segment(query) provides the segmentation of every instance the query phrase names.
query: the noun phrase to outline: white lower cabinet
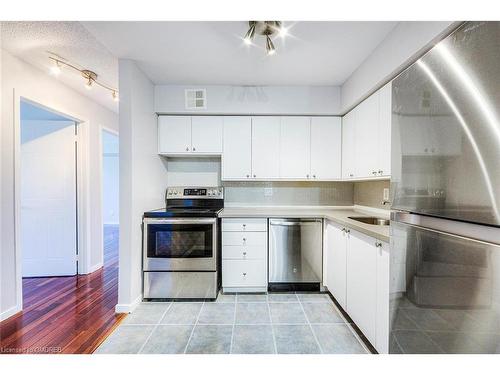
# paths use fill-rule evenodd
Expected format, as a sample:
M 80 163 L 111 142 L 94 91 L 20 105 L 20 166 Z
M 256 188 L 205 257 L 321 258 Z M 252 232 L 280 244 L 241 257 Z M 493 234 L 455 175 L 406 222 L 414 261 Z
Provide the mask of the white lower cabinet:
M 338 224 L 326 222 L 325 244 L 324 277 L 326 287 L 379 353 L 388 353 L 389 328 L 389 244 Z
M 372 238 L 355 231 L 351 230 L 348 236 L 347 265 L 347 312 L 371 343 L 375 346 L 376 336 L 376 282 L 377 278 L 376 269 L 376 261 L 375 240 Z
M 222 286 L 224 292 L 267 292 L 267 219 L 243 218 L 222 218 Z
M 324 284 L 344 310 L 346 310 L 346 270 L 347 242 L 345 228 L 333 223 L 327 223 L 325 227 L 326 231 L 325 240 L 326 238 L 325 254 L 326 260 L 326 264 L 324 268 L 326 275 L 324 275 Z

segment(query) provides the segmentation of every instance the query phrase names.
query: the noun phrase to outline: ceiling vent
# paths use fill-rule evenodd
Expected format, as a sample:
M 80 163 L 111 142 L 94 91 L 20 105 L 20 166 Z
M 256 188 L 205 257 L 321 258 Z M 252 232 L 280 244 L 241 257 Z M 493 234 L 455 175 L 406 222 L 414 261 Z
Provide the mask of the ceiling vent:
M 206 89 L 185 89 L 185 107 L 190 110 L 205 109 L 207 108 L 206 103 Z

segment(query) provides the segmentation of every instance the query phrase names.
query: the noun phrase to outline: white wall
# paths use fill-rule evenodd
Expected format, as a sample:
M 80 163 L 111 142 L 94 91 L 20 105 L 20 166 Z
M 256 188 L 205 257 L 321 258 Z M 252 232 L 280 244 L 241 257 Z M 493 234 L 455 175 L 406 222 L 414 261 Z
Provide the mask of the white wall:
M 117 114 L 92 101 L 57 81 L 45 72 L 41 71 L 11 55 L 7 51 L 2 51 L 2 119 L 1 160 L 2 166 L 1 219 L 2 281 L 0 293 L 0 312 L 15 312 L 16 304 L 16 286 L 14 220 L 14 113 L 14 90 L 29 98 L 43 98 L 45 106 L 55 109 L 63 113 L 78 114 L 89 123 L 87 142 L 89 146 L 87 150 L 89 157 L 88 163 L 90 187 L 88 203 L 88 208 L 92 217 L 89 240 L 91 250 L 97 254 L 90 254 L 91 261 L 98 262 L 102 257 L 101 188 L 101 165 L 100 148 L 101 126 L 105 126 L 118 131 L 118 118 Z M 3 314 L 0 318 L 5 319 L 8 314 Z M 92 268 L 99 264 L 91 264 Z
M 429 44 L 438 40 L 454 28 L 455 22 L 426 22 L 418 21 L 416 22 L 400 22 L 343 84 L 341 90 L 341 112 L 344 113 L 351 109 L 366 97 L 396 76 L 402 69 L 410 64 L 428 48 Z
M 195 113 L 222 114 L 261 114 L 322 115 L 338 115 L 340 111 L 340 88 L 336 86 L 228 86 L 218 85 L 208 86 L 204 85 L 194 86 L 162 85 L 155 87 L 155 113 Z M 185 95 L 184 90 L 187 88 L 205 88 L 207 93 L 207 110 L 185 110 Z
M 117 312 L 129 312 L 140 300 L 142 292 L 141 283 L 141 256 L 142 252 L 141 229 L 142 216 L 145 211 L 165 206 L 163 200 L 167 179 L 167 174 L 165 162 L 157 153 L 157 117 L 154 111 L 154 86 L 142 71 L 130 60 L 119 60 L 120 110 L 119 120 L 120 132 L 120 206 L 119 271 L 119 291 Z
M 118 135 L 117 135 L 105 130 L 102 133 L 102 145 L 103 157 L 102 184 L 103 208 L 103 224 L 117 225 L 119 222 L 119 144 Z

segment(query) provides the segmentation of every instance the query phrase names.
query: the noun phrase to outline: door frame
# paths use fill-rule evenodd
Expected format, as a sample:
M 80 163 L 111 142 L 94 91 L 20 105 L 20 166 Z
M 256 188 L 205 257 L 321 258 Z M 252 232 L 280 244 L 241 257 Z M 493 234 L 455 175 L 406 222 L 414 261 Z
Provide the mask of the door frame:
M 78 249 L 78 261 L 77 274 L 85 274 L 90 273 L 90 236 L 91 224 L 89 195 L 90 197 L 90 186 L 88 177 L 89 169 L 88 131 L 90 126 L 90 121 L 83 116 L 73 113 L 62 108 L 58 108 L 47 102 L 45 98 L 18 90 L 14 89 L 14 187 L 14 221 L 16 280 L 16 299 L 17 311 L 22 311 L 23 307 L 22 274 L 22 248 L 20 220 L 21 206 L 21 180 L 20 176 L 21 166 L 21 100 L 61 115 L 77 123 L 77 134 L 76 138 L 77 144 L 76 173 L 77 179 L 76 184 L 77 220 L 76 237 Z
M 103 153 L 103 138 L 102 136 L 104 131 L 113 134 L 119 138 L 119 131 L 104 125 L 99 125 L 99 172 L 101 184 L 100 193 L 101 220 L 101 238 L 104 239 L 104 216 L 103 212 L 104 202 L 104 194 L 103 183 L 104 179 L 103 172 L 104 174 L 103 165 L 104 160 Z M 102 246 L 100 254 L 101 256 L 101 260 L 99 264 L 101 266 L 96 268 L 97 269 L 104 265 L 104 246 Z

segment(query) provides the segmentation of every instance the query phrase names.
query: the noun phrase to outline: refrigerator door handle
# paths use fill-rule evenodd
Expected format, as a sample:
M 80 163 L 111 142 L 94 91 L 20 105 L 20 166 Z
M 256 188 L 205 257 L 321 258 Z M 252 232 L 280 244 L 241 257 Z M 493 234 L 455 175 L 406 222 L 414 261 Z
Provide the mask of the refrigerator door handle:
M 453 236 L 464 239 L 471 240 L 496 246 L 500 246 L 500 228 L 493 226 L 484 225 L 469 223 L 448 219 L 439 218 L 401 211 L 391 211 L 391 221 L 412 226 L 426 229 L 432 231 Z

